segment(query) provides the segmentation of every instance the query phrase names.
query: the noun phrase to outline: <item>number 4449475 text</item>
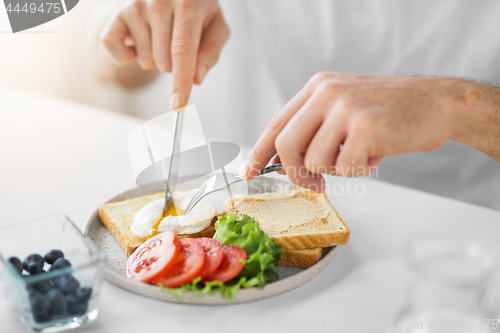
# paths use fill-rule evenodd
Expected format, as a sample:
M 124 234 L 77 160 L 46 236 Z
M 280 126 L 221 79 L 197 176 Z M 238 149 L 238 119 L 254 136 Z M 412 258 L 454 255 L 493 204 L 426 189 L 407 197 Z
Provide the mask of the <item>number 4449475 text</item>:
M 20 3 L 15 4 L 9 3 L 6 9 L 8 13 L 16 12 L 17 13 L 53 13 L 57 14 L 61 12 L 62 8 L 61 7 L 61 2 L 55 3 L 43 3 L 39 4 L 33 3 L 25 3 L 21 7 Z

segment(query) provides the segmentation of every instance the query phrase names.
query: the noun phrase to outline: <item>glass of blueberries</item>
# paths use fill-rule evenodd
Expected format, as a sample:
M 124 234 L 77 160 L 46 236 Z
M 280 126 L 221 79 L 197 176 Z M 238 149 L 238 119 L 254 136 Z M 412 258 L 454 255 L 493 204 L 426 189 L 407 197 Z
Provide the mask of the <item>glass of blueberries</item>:
M 97 302 L 105 257 L 101 250 L 66 217 L 58 214 L 46 217 L 0 229 L 0 282 L 2 282 L 4 295 L 23 321 L 34 331 L 55 332 L 80 326 L 96 319 L 98 313 Z

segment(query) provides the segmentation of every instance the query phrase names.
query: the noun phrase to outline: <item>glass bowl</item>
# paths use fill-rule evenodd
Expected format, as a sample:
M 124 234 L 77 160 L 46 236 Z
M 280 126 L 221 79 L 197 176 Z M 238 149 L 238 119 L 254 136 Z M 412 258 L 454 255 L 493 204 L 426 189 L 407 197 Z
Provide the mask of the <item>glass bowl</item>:
M 80 231 L 65 215 L 52 215 L 34 220 L 5 227 L 0 229 L 0 280 L 3 294 L 23 322 L 34 331 L 43 332 L 56 332 L 71 328 L 78 327 L 95 320 L 98 314 L 98 296 L 104 270 L 105 255 L 89 238 L 83 235 Z M 71 266 L 52 270 L 48 263 L 44 263 L 43 272 L 31 276 L 24 270 L 22 276 L 8 258 L 17 257 L 22 261 L 31 254 L 39 254 L 43 257 L 47 253 L 54 249 L 61 250 L 64 254 L 64 258 L 71 262 Z

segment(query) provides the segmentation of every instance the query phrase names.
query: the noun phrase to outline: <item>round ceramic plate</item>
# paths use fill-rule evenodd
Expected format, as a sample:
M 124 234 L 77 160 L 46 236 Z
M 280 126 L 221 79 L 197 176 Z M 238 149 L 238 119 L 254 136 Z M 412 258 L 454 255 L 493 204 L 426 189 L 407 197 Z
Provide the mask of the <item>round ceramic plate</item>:
M 161 290 L 159 287 L 149 284 L 132 281 L 126 277 L 125 270 L 127 258 L 117 242 L 100 220 L 97 209 L 89 219 L 84 228 L 84 234 L 90 237 L 105 253 L 107 257 L 106 266 L 106 279 L 110 282 L 129 291 L 145 296 L 169 302 L 178 302 L 177 298 L 169 292 Z M 235 302 L 246 302 L 269 297 L 280 294 L 298 287 L 309 281 L 321 272 L 332 260 L 336 252 L 336 247 L 323 249 L 323 258 L 311 267 L 304 269 L 282 266 L 278 267 L 279 280 L 266 284 L 264 288 L 251 288 L 238 290 L 235 295 Z M 230 195 L 243 194 L 254 194 L 275 191 L 293 186 L 285 180 L 285 176 L 274 175 L 270 176 L 265 175 L 257 178 L 247 183 L 241 182 L 231 186 L 230 191 L 223 190 L 209 195 L 206 199 L 221 211 L 223 203 Z M 184 295 L 183 303 L 198 304 L 227 304 L 234 303 L 217 293 L 200 297 L 194 292 L 188 292 Z M 151 193 L 162 191 L 162 182 L 148 187 L 136 188 L 125 192 L 113 198 L 107 202 L 118 202 Z M 199 187 L 207 177 L 202 177 L 178 186 L 178 190 L 186 190 Z

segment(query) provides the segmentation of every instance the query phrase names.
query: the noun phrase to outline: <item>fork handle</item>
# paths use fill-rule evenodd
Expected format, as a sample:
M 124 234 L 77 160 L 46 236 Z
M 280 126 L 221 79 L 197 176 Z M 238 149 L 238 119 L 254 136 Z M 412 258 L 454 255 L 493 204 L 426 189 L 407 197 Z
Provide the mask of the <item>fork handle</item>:
M 256 175 L 256 177 L 259 176 L 269 173 L 281 170 L 283 169 L 283 167 L 281 163 L 276 163 L 278 164 L 271 165 L 264 168 L 260 173 Z M 241 178 L 238 176 L 231 182 L 224 186 L 228 186 L 240 181 L 241 181 Z
M 264 168 L 260 173 L 256 175 L 256 177 L 259 176 L 269 173 L 281 170 L 283 169 L 283 167 L 281 163 L 276 163 L 278 164 L 271 165 Z M 242 181 L 242 180 L 238 175 L 234 180 L 223 186 L 218 189 L 221 189 L 231 185 L 238 182 Z
M 258 175 L 263 175 L 271 172 L 278 171 L 283 169 L 283 167 L 281 163 L 276 163 L 278 164 L 271 165 L 264 168 Z

